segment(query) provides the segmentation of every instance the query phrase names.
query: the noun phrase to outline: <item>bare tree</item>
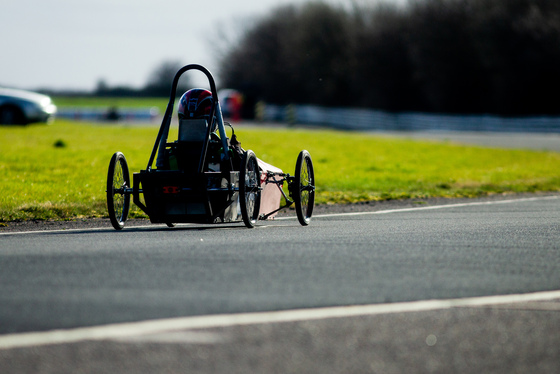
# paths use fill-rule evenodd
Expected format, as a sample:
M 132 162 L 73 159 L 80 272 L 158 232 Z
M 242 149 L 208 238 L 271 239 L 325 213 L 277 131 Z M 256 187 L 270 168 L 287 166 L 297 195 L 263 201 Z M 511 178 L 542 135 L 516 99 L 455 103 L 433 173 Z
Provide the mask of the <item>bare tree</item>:
M 147 83 L 143 90 L 147 95 L 158 96 L 168 96 L 170 93 L 171 87 L 174 77 L 177 72 L 183 65 L 178 60 L 168 60 L 164 61 L 154 68 L 148 79 Z M 180 94 L 189 87 L 189 81 L 188 76 L 184 75 L 180 79 L 176 94 Z

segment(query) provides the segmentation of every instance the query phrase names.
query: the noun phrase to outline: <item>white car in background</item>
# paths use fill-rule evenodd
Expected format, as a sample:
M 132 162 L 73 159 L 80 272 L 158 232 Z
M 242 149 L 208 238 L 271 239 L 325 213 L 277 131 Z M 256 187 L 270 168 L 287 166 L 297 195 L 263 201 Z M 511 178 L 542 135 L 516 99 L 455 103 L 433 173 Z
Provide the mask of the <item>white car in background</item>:
M 5 124 L 12 124 L 23 125 L 35 122 L 40 122 L 49 123 L 54 119 L 57 109 L 49 96 L 29 91 L 0 87 L 0 125 Z

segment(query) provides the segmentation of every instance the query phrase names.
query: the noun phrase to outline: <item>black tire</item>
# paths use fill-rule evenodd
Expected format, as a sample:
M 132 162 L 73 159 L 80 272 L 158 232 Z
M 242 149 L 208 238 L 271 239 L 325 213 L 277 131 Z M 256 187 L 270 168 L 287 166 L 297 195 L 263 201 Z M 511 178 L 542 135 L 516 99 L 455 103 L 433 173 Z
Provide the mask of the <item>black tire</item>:
M 25 116 L 21 109 L 16 106 L 12 105 L 7 105 L 0 107 L 0 124 L 9 125 L 23 125 L 27 124 Z
M 113 227 L 117 230 L 121 230 L 124 226 L 128 216 L 130 205 L 130 193 L 124 190 L 130 188 L 130 179 L 128 166 L 124 155 L 120 152 L 116 152 L 111 159 L 108 171 L 107 184 L 107 204 L 109 216 Z
M 303 150 L 299 153 L 296 164 L 294 183 L 292 192 L 298 219 L 301 225 L 305 226 L 309 224 L 310 222 L 314 206 L 315 186 L 314 170 L 310 154 L 307 150 Z
M 239 195 L 241 212 L 243 221 L 246 227 L 250 228 L 254 227 L 259 217 L 261 193 L 260 184 L 260 172 L 257 159 L 253 151 L 247 150 L 244 155 L 242 160 L 239 181 Z

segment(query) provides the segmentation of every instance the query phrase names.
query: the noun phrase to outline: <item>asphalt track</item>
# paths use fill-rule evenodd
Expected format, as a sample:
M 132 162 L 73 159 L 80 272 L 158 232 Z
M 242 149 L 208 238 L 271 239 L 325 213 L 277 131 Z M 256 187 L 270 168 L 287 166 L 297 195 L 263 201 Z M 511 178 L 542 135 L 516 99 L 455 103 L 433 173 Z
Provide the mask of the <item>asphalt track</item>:
M 371 132 L 377 136 L 400 137 L 416 139 L 430 140 L 468 144 L 490 147 L 522 149 L 549 151 L 560 152 L 560 133 L 553 133 L 491 132 L 473 132 L 451 131 L 385 131 L 381 132 Z
M 288 372 L 355 373 L 449 372 L 544 373 L 560 372 L 560 196 L 552 196 L 402 208 L 345 214 L 316 216 L 309 227 L 299 227 L 295 218 L 276 220 L 249 231 L 241 225 L 215 226 L 184 225 L 171 229 L 160 226 L 129 228 L 119 233 L 105 228 L 0 234 L 0 372 L 117 372 L 284 373 Z

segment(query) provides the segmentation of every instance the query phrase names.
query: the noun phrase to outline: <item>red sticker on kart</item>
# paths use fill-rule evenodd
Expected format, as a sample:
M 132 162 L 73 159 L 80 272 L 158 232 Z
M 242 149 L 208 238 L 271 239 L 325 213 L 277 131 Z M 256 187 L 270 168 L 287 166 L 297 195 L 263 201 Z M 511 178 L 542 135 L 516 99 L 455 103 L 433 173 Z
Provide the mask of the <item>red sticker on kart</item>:
M 163 189 L 163 193 L 166 194 L 177 194 L 180 192 L 180 188 L 176 186 L 164 186 Z

